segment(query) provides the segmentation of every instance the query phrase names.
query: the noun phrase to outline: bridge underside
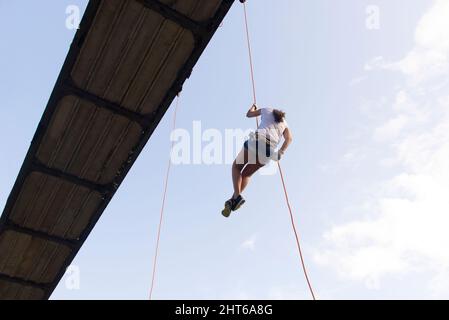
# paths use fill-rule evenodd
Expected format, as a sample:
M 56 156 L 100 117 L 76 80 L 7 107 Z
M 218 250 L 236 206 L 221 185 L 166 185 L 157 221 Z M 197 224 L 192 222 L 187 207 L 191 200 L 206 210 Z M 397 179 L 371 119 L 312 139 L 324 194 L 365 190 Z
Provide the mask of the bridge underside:
M 91 0 L 75 38 L 6 205 L 0 221 L 0 299 L 48 299 L 117 190 L 185 81 L 234 1 L 233 0 Z

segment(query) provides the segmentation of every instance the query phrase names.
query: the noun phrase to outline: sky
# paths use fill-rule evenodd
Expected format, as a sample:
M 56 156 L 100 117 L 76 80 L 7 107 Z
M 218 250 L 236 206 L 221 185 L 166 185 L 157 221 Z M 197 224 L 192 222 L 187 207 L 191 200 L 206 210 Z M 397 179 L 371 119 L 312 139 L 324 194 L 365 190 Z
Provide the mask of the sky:
M 449 234 L 446 229 L 449 221 L 449 77 L 449 2 L 445 0 L 313 0 L 252 0 L 248 4 L 259 105 L 276 107 L 285 110 L 295 140 L 282 161 L 292 205 L 313 287 L 318 299 L 449 299 Z M 228 220 L 220 214 L 224 202 L 232 192 L 230 163 L 173 165 L 169 183 L 154 295 L 154 299 L 311 299 L 300 265 L 279 175 L 256 175 L 244 195 L 248 203 Z M 51 299 L 148 299 L 165 172 L 169 158 L 172 106 L 73 263 L 75 274 L 66 274 Z M 83 12 L 88 1 L 12 1 L 0 0 L 0 93 L 3 102 L 0 108 L 0 206 L 4 206 L 76 31 L 66 28 L 66 6 L 75 5 Z M 179 102 L 178 127 L 192 132 L 195 121 L 199 121 L 203 130 L 252 129 L 255 121 L 244 117 L 252 101 L 241 4 L 237 0 L 185 85 Z

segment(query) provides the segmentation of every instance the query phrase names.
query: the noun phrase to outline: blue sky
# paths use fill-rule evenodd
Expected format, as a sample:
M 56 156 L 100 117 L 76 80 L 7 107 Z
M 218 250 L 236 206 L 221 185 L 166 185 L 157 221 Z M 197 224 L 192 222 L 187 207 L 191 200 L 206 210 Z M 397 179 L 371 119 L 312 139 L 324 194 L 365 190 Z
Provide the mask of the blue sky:
M 449 256 L 446 249 L 449 237 L 441 226 L 447 225 L 449 168 L 446 160 L 449 155 L 449 95 L 447 77 L 449 66 L 449 7 L 446 0 L 343 1 L 319 0 L 248 1 L 254 53 L 259 105 L 284 108 L 295 139 L 283 162 L 291 200 L 302 239 L 310 276 L 319 299 L 351 299 L 448 298 Z M 220 215 L 223 203 L 231 193 L 230 165 L 182 165 L 173 167 L 168 194 L 154 299 L 308 299 L 309 295 L 301 269 L 278 175 L 255 177 L 246 193 L 247 205 L 228 221 Z M 167 114 L 74 262 L 80 271 L 80 290 L 69 290 L 63 280 L 52 299 L 147 299 L 165 170 L 169 156 L 171 112 Z M 0 179 L 0 204 L 5 203 L 68 50 L 75 31 L 65 28 L 66 6 L 76 4 L 84 11 L 87 1 L 0 1 L 0 52 L 0 93 L 2 97 L 0 136 Z M 180 102 L 178 126 L 191 131 L 193 121 L 200 121 L 203 129 L 253 128 L 254 122 L 243 117 L 252 101 L 241 5 L 237 1 L 185 85 Z M 374 4 L 379 10 L 379 30 L 366 28 L 367 8 Z

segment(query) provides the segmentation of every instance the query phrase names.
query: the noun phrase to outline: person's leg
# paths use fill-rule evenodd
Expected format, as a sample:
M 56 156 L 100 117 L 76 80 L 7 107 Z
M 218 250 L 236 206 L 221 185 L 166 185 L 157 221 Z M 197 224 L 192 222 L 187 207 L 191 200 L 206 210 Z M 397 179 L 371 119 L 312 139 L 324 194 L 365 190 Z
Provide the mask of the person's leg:
M 252 176 L 255 173 L 264 166 L 264 165 L 258 162 L 255 164 L 249 164 L 246 166 L 241 174 L 242 176 L 240 188 L 240 192 L 243 192 L 246 188 L 247 187 Z
M 244 168 L 248 161 L 248 152 L 246 149 L 242 149 L 232 165 L 232 175 L 234 192 L 233 195 L 233 199 L 237 198 L 240 194 L 242 190 L 241 191 L 242 179 L 242 172 Z

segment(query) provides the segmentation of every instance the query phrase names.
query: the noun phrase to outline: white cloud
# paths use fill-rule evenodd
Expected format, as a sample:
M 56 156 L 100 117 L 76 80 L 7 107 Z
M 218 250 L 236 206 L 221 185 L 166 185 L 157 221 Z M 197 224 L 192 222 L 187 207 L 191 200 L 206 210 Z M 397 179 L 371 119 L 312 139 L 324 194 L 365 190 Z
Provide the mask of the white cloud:
M 366 71 L 372 71 L 378 69 L 384 69 L 388 67 L 388 65 L 385 60 L 384 57 L 380 56 L 376 56 L 378 57 L 375 57 L 365 64 L 364 69 Z
M 383 69 L 400 71 L 409 77 L 409 81 L 414 84 L 418 84 L 441 76 L 446 77 L 449 70 L 449 9 L 449 1 L 445 0 L 437 0 L 427 13 L 421 19 L 415 31 L 415 46 L 402 60 L 395 62 L 388 62 L 381 56 L 375 57 L 365 65 L 365 71 L 371 71 L 377 69 Z
M 342 278 L 362 282 L 372 289 L 382 288 L 382 279 L 388 276 L 400 277 L 420 273 L 426 274 L 429 280 L 426 288 L 436 297 L 449 294 L 449 231 L 449 92 L 446 79 L 449 72 L 449 0 L 437 0 L 420 21 L 415 31 L 415 47 L 398 62 L 389 63 L 379 56 L 365 65 L 367 71 L 378 69 L 398 72 L 404 76 L 404 84 L 390 100 L 392 116 L 376 127 L 373 137 L 379 148 L 384 148 L 386 156 L 378 161 L 396 165 L 397 172 L 388 179 L 377 181 L 379 195 L 365 201 L 364 207 L 372 209 L 359 212 L 365 217 L 331 227 L 323 236 L 323 247 L 315 257 L 317 263 L 334 268 Z
M 416 46 L 398 65 L 404 73 L 411 75 L 417 79 L 422 80 L 439 75 L 447 75 L 449 64 L 448 56 L 449 52 L 449 18 L 449 2 L 445 0 L 437 0 L 434 5 L 424 16 L 421 20 L 415 32 L 415 38 Z
M 398 137 L 401 132 L 407 124 L 409 120 L 407 116 L 401 114 L 389 120 L 381 126 L 375 129 L 374 136 L 375 140 L 380 141 L 384 141 L 394 139 Z
M 438 273 L 432 280 L 429 285 L 429 288 L 433 294 L 433 297 L 449 296 L 449 271 L 446 272 Z
M 414 102 L 405 90 L 399 90 L 395 98 L 395 101 L 393 105 L 393 110 L 399 112 L 415 112 L 417 111 L 417 107 Z
M 364 81 L 367 77 L 365 74 L 364 76 L 356 77 L 350 80 L 352 81 L 349 82 L 349 86 L 352 87 L 356 86 Z
M 247 250 L 254 251 L 255 250 L 256 242 L 257 238 L 256 235 L 254 235 L 252 236 L 241 243 L 240 247 Z

